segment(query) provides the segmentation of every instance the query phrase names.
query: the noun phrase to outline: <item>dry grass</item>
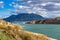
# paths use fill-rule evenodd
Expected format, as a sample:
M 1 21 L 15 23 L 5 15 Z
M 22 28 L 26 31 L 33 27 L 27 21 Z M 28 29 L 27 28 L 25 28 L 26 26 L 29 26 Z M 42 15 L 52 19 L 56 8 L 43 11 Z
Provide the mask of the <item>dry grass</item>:
M 41 34 L 37 34 L 37 33 L 30 32 L 23 30 L 23 28 L 22 27 L 8 22 L 1 20 L 0 21 L 0 40 L 53 40 L 51 39 L 45 35 Z

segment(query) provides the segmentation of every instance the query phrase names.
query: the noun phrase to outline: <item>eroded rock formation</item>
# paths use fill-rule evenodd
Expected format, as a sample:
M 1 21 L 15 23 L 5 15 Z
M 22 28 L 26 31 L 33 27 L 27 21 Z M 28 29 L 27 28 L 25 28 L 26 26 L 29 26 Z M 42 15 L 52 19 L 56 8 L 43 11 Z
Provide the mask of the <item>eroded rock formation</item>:
M 56 17 L 58 18 L 51 18 L 43 20 L 35 20 L 28 22 L 25 23 L 28 24 L 60 24 L 60 17 Z

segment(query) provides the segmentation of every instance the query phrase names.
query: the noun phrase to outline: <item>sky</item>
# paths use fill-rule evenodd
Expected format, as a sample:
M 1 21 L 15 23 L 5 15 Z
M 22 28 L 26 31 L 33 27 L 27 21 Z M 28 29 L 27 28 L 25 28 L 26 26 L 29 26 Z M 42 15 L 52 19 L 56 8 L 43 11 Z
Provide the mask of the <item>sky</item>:
M 32 13 L 40 15 L 46 18 L 49 18 L 60 17 L 60 0 L 0 0 L 0 18 L 4 18 L 9 16 L 13 14 L 24 13 Z

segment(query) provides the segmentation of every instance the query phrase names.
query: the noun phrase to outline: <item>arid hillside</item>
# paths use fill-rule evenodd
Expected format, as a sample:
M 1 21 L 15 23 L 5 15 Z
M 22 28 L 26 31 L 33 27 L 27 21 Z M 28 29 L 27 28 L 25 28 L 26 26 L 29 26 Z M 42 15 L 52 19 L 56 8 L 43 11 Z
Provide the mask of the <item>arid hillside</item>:
M 0 40 L 57 40 L 52 38 L 45 36 L 47 35 L 35 33 L 27 31 L 25 31 L 22 27 L 22 26 L 14 24 L 1 20 L 0 21 Z

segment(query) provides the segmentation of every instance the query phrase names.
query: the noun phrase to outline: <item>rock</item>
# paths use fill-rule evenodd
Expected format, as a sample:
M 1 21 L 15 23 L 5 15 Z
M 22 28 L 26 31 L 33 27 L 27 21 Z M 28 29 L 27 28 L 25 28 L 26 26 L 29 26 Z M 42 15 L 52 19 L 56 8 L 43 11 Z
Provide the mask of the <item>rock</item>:
M 43 20 L 36 20 L 35 22 L 35 20 L 28 22 L 25 23 L 28 24 L 60 24 L 60 17 L 56 17 L 58 18 L 51 18 Z
M 57 40 L 52 38 L 45 36 L 47 35 L 35 33 L 27 31 L 26 31 L 21 27 L 23 26 L 21 26 L 7 22 L 3 20 L 0 20 L 0 40 Z

